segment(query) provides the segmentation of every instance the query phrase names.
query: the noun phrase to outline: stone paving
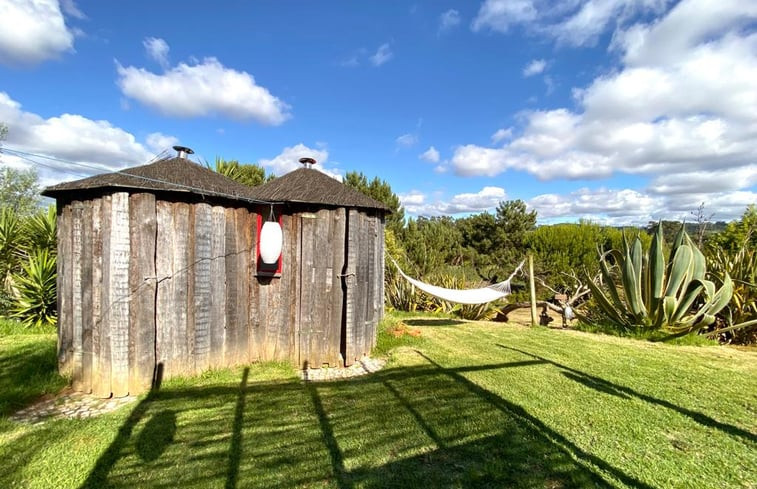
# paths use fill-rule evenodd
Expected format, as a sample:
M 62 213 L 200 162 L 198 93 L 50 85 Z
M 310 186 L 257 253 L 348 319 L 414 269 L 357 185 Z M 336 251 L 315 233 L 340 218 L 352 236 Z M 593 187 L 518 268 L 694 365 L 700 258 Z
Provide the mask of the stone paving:
M 105 399 L 67 389 L 57 396 L 40 401 L 11 415 L 10 419 L 19 422 L 39 425 L 50 419 L 64 418 L 73 419 L 83 419 L 109 412 L 134 401 L 138 398 L 134 396 Z M 309 369 L 300 371 L 300 377 L 307 382 L 330 381 L 355 377 L 369 374 L 378 371 L 385 366 L 386 360 L 363 357 L 361 360 L 349 367 L 343 368 L 331 368 Z
M 383 368 L 386 363 L 385 359 L 375 359 L 364 356 L 361 360 L 349 367 L 343 368 L 331 368 L 309 369 L 300 371 L 300 377 L 307 382 L 312 381 L 316 382 L 321 381 L 330 381 L 360 376 L 375 372 Z
M 66 390 L 56 397 L 40 401 L 13 414 L 10 419 L 18 422 L 29 423 L 35 425 L 41 424 L 48 420 L 58 418 L 81 419 L 87 418 L 112 411 L 124 405 L 134 402 L 138 397 L 130 396 L 119 398 L 102 399 L 88 394 Z

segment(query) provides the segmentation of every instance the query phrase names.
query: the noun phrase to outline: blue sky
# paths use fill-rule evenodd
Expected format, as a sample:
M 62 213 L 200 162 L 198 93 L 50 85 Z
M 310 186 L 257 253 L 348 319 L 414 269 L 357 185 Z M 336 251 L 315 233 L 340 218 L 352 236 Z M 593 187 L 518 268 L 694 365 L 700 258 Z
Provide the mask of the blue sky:
M 9 127 L 2 164 L 18 167 L 35 164 L 45 184 L 145 163 L 177 142 L 195 149 L 197 161 L 213 161 L 216 156 L 261 164 L 278 175 L 296 168 L 300 156 L 314 156 L 322 170 L 337 177 L 353 170 L 388 181 L 411 215 L 461 215 L 493 209 L 500 200 L 521 199 L 537 211 L 542 224 L 586 218 L 609 224 L 643 223 L 657 218 L 689 218 L 703 201 L 706 214 L 720 221 L 737 218 L 757 195 L 757 0 L 598 0 L 549 2 L 544 0 L 305 2 L 112 2 L 61 0 L 5 0 L 0 3 L 0 121 Z M 14 151 L 46 155 L 56 160 L 25 156 Z

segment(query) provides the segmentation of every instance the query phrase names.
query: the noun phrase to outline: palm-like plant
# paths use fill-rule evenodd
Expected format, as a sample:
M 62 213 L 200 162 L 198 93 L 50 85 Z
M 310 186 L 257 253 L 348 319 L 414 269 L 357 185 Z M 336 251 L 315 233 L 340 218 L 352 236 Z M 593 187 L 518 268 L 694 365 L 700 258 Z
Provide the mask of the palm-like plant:
M 21 270 L 22 257 L 21 253 L 22 247 L 23 229 L 22 222 L 15 211 L 11 208 L 4 208 L 0 210 L 0 289 L 7 293 L 11 293 L 12 289 L 12 274 Z
M 705 258 L 686 233 L 682 226 L 666 260 L 664 254 L 663 227 L 659 224 L 649 251 L 644 253 L 638 236 L 631 245 L 624 238 L 624 249 L 600 253 L 600 267 L 603 287 L 587 280 L 597 303 L 609 320 L 624 329 L 646 329 L 663 330 L 670 333 L 685 333 L 707 327 L 715 321 L 715 315 L 727 305 L 733 295 L 733 282 L 726 272 L 718 289 L 712 280 L 707 280 Z
M 50 254 L 47 249 L 34 249 L 29 254 L 28 261 L 23 265 L 23 273 L 14 274 L 13 278 L 17 293 L 17 297 L 13 309 L 14 316 L 28 326 L 38 326 L 54 325 L 56 321 L 56 287 L 57 273 L 55 256 Z
M 41 211 L 27 219 L 25 223 L 25 232 L 27 241 L 26 245 L 31 249 L 45 249 L 54 255 L 57 251 L 57 224 L 56 207 L 52 205 L 45 211 Z

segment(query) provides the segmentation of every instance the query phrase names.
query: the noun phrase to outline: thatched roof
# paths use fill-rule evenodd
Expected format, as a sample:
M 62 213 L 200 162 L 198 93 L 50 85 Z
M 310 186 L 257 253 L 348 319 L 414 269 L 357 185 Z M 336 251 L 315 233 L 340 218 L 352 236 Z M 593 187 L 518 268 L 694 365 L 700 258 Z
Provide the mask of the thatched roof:
M 45 188 L 41 194 L 51 197 L 56 197 L 80 191 L 93 189 L 116 188 L 190 193 L 207 196 L 213 196 L 250 202 L 255 200 L 252 188 L 236 182 L 218 173 L 186 159 L 176 157 L 137 167 L 130 168 L 117 172 L 98 175 L 74 181 L 59 184 Z
M 377 209 L 386 212 L 391 212 L 389 208 L 383 203 L 373 199 L 354 189 L 317 170 L 308 168 L 301 168 L 253 189 L 253 194 L 257 199 L 270 201 L 329 205 L 360 208 Z

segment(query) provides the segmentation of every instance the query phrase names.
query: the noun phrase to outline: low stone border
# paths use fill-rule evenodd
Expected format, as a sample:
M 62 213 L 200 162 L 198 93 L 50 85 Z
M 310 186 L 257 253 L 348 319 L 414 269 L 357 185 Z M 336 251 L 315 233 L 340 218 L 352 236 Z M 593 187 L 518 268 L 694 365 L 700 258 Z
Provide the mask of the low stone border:
M 386 365 L 386 360 L 382 359 L 375 359 L 364 356 L 361 360 L 349 367 L 343 368 L 332 368 L 308 369 L 300 371 L 300 375 L 301 379 L 307 382 L 314 381 L 314 382 L 336 380 L 361 376 L 381 370 Z
M 60 418 L 79 419 L 88 418 L 112 411 L 122 406 L 135 401 L 137 397 L 133 396 L 105 399 L 82 393 L 64 391 L 64 393 L 54 398 L 40 401 L 11 415 L 9 419 L 14 421 L 36 425 L 41 424 L 48 420 Z

